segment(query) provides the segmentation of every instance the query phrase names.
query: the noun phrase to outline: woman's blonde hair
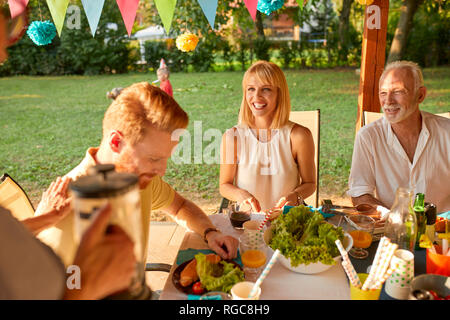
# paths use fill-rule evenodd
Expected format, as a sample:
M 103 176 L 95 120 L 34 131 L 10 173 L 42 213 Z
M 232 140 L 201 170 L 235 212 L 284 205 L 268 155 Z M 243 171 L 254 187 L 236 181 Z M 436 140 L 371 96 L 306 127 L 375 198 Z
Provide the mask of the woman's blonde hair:
M 151 85 L 147 82 L 140 82 L 132 85 L 124 89 L 111 104 L 105 113 L 103 121 L 103 136 L 105 137 L 112 130 L 117 130 L 133 145 L 139 142 L 145 135 L 147 128 L 151 126 L 159 130 L 171 133 L 177 129 L 186 129 L 189 119 L 186 113 L 173 98 L 157 87 Z
M 260 60 L 256 62 L 245 72 L 242 83 L 243 95 L 242 101 L 239 114 L 239 124 L 249 126 L 254 123 L 254 117 L 250 108 L 246 100 L 246 87 L 251 76 L 255 76 L 259 81 L 265 84 L 269 84 L 277 88 L 277 106 L 270 128 L 271 129 L 281 128 L 288 123 L 291 109 L 289 90 L 286 79 L 282 70 L 274 63 Z

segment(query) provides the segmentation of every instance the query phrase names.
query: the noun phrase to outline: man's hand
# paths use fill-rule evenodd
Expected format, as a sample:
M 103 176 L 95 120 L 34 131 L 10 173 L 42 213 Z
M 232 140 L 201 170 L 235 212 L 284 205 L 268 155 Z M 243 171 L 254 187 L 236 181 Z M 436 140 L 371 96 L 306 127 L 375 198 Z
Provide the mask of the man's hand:
M 113 225 L 107 226 L 110 220 L 111 210 L 110 206 L 106 205 L 97 212 L 91 225 L 84 234 L 79 247 L 73 264 L 79 266 L 81 271 L 81 289 L 74 289 L 66 291 L 65 299 L 100 299 L 110 295 L 127 289 L 131 283 L 132 277 L 135 275 L 136 261 L 133 250 L 134 244 L 128 236 L 120 227 Z
M 220 232 L 209 232 L 207 235 L 207 241 L 210 248 L 218 254 L 225 260 L 237 258 L 237 250 L 239 243 L 239 241 L 233 237 L 225 235 Z

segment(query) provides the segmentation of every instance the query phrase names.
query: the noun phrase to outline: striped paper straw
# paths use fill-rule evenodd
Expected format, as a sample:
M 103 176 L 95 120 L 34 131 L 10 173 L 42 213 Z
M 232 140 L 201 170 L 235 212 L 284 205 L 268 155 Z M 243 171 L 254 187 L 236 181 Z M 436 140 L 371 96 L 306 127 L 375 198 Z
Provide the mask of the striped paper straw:
M 262 230 L 264 226 L 267 222 L 269 219 L 271 215 L 271 212 L 273 211 L 269 210 L 270 211 L 266 212 L 265 218 L 262 222 L 258 228 L 258 231 L 262 231 Z
M 397 264 L 394 268 L 390 267 L 384 275 L 381 280 L 380 280 L 372 287 L 375 289 L 381 289 L 381 287 L 386 280 L 391 276 L 393 272 L 397 269 L 398 265 Z
M 373 285 L 370 285 L 372 289 L 376 287 L 382 280 L 389 266 L 392 259 L 394 253 L 398 246 L 399 245 L 390 243 L 387 251 L 385 254 L 383 253 L 380 266 L 376 275 L 375 276 Z
M 354 269 L 352 270 L 350 269 L 347 262 L 346 261 L 342 261 L 342 265 L 352 285 L 357 288 L 361 288 L 362 285 L 360 280 L 355 270 Z
M 250 298 L 256 294 L 258 288 L 266 277 L 275 263 L 280 253 L 279 249 L 276 249 L 270 260 L 262 272 L 260 276 L 257 280 L 252 289 L 248 297 Z
M 353 269 L 354 271 L 354 268 L 348 256 L 347 252 L 344 248 L 340 240 L 338 238 L 335 242 L 340 252 L 343 259 L 348 265 L 351 271 Z
M 379 243 L 373 262 L 369 275 L 366 280 L 362 287 L 362 290 L 366 291 L 368 289 L 377 270 L 380 257 L 381 253 L 384 249 L 386 242 L 390 240 L 386 237 L 382 237 L 379 242 Z
M 386 257 L 391 247 L 391 244 L 389 238 L 385 240 L 383 248 L 381 248 L 377 264 L 373 266 L 374 268 L 371 280 L 368 284 L 367 289 L 372 289 L 377 281 L 379 280 L 379 276 L 383 273 L 383 269 L 386 261 Z

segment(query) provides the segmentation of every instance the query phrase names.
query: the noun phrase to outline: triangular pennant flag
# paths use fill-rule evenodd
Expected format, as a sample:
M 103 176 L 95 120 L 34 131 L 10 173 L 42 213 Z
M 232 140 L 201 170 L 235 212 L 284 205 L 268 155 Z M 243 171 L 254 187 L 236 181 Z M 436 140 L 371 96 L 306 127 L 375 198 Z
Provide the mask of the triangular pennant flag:
M 13 19 L 18 16 L 24 12 L 28 4 L 29 0 L 8 0 L 10 10 L 11 14 L 11 18 Z
M 208 21 L 212 28 L 214 30 L 214 26 L 217 8 L 218 4 L 218 0 L 198 0 L 199 3 Z
M 162 22 L 166 31 L 167 36 L 168 35 L 171 27 L 171 25 L 173 18 L 176 4 L 177 0 L 154 0 L 155 3 Z
M 257 10 L 258 0 L 244 0 L 244 2 L 253 20 L 254 22 L 256 18 L 256 16 Z
M 135 19 L 139 3 L 139 0 L 116 0 L 123 18 L 129 37 L 130 36 Z
M 52 17 L 59 36 L 61 36 L 62 29 L 64 22 L 69 0 L 47 0 L 47 4 L 49 8 Z
M 104 3 L 105 0 L 82 0 L 82 2 L 88 21 L 91 31 L 93 38 L 95 35 L 96 29 L 97 29 L 100 18 Z
M 306 4 L 308 0 L 296 0 L 300 8 L 302 9 Z

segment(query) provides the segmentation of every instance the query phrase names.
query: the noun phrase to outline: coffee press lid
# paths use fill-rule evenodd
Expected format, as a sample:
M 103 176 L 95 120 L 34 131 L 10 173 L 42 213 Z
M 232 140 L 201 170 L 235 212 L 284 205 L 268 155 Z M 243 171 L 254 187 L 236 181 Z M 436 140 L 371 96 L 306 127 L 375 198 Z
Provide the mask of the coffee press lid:
M 80 198 L 106 198 L 121 195 L 126 193 L 137 185 L 138 181 L 138 175 L 127 173 L 119 173 L 115 171 L 115 166 L 112 164 L 99 164 L 88 169 L 88 175 L 81 177 L 75 181 L 70 183 L 69 188 Z

